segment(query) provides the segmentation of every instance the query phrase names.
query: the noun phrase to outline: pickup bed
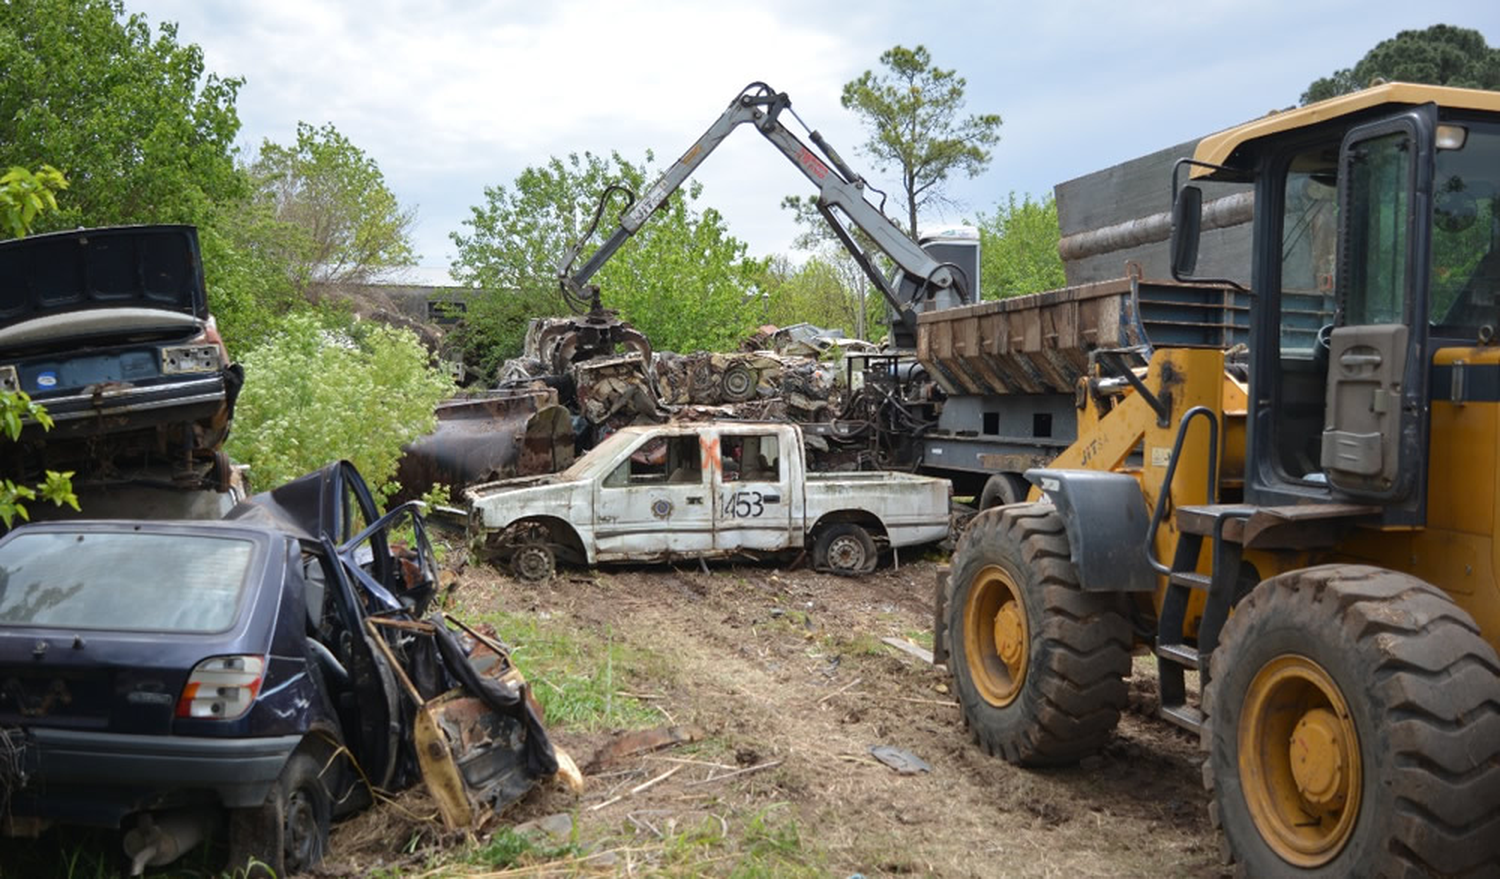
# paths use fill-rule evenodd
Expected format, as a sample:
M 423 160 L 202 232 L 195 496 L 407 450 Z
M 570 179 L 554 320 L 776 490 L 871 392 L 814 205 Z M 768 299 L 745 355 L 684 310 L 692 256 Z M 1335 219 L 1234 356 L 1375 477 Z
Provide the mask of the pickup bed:
M 709 422 L 630 427 L 617 431 L 562 473 L 474 485 L 465 492 L 472 528 L 483 535 L 488 554 L 526 580 L 550 577 L 559 559 L 583 564 L 769 554 L 810 547 L 816 568 L 851 575 L 872 571 L 884 549 L 938 541 L 949 535 L 950 484 L 945 480 L 895 472 L 807 473 L 800 427 L 783 423 Z

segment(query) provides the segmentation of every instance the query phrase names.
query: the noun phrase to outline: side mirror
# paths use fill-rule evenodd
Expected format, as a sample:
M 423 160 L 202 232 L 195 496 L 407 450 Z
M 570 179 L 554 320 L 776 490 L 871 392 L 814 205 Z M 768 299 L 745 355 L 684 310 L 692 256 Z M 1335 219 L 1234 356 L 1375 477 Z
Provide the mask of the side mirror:
M 1171 269 L 1173 279 L 1181 281 L 1190 278 L 1195 271 L 1201 230 L 1202 192 L 1199 187 L 1188 185 L 1179 191 L 1173 205 L 1172 220 Z

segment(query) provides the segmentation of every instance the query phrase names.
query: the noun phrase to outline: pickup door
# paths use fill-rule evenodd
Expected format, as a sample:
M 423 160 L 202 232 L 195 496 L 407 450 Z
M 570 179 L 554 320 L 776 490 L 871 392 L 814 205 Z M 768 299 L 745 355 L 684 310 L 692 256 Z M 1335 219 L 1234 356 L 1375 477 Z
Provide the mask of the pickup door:
M 594 526 L 596 552 L 602 560 L 631 558 L 637 560 L 660 554 L 706 554 L 714 548 L 714 508 L 709 471 L 697 431 L 676 433 L 655 433 L 638 444 L 595 483 Z
M 787 431 L 768 430 L 762 427 L 720 428 L 717 437 L 704 436 L 709 459 L 719 464 L 711 469 L 715 478 L 715 547 L 723 552 L 744 549 L 779 550 L 791 545 L 793 502 L 793 455 L 797 450 L 789 446 L 795 437 Z

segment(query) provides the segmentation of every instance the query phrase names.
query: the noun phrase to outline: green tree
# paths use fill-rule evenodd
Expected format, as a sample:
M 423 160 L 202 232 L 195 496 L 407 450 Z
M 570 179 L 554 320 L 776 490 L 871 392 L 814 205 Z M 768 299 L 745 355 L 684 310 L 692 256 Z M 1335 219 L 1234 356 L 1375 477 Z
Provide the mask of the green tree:
M 241 80 L 206 74 L 198 46 L 178 44 L 176 26 L 168 22 L 153 32 L 143 15 L 126 15 L 120 0 L 8 0 L 0 5 L 0 53 L 6 82 L 0 89 L 0 166 L 25 165 L 43 155 L 70 177 L 72 197 L 38 229 L 154 222 L 202 223 L 212 216 L 214 204 L 225 203 L 244 191 L 244 179 L 234 165 L 234 141 L 240 125 L 234 104 Z
M 1381 41 L 1351 68 L 1337 70 L 1330 76 L 1315 80 L 1301 96 L 1301 103 L 1306 104 L 1363 89 L 1378 79 L 1480 89 L 1500 90 L 1500 48 L 1490 48 L 1481 31 L 1439 23 L 1424 30 L 1401 31 L 1395 37 Z
M 1066 285 L 1064 266 L 1058 252 L 1060 230 L 1055 199 L 1049 194 L 1040 201 L 1034 201 L 1028 193 L 1019 203 L 1013 191 L 1005 201 L 998 203 L 993 214 L 980 213 L 977 223 L 981 239 L 981 268 L 980 289 L 984 299 L 997 299 L 1055 289 Z
M 298 233 L 278 235 L 271 241 L 259 239 L 262 246 L 277 248 L 294 287 L 307 294 L 311 285 L 330 286 L 365 283 L 384 270 L 414 265 L 416 260 L 410 236 L 416 212 L 403 206 L 387 185 L 377 162 L 328 123 L 319 128 L 299 122 L 294 146 L 287 147 L 265 140 L 249 170 L 258 205 L 268 209 L 271 217 Z
M 651 159 L 638 166 L 615 153 L 608 158 L 586 153 L 551 158 L 545 165 L 524 169 L 511 185 L 486 187 L 484 204 L 473 208 L 464 230 L 451 234 L 459 252 L 452 271 L 462 283 L 485 292 L 469 302 L 461 335 L 468 361 L 489 374 L 498 362 L 519 352 L 527 318 L 560 313 L 563 309 L 556 273 L 568 245 L 583 234 L 607 185 L 618 181 L 638 193 L 645 182 Z M 671 197 L 590 281 L 600 286 L 604 305 L 617 311 L 651 339 L 654 348 L 683 351 L 731 348 L 757 320 L 747 301 L 766 263 L 746 257 L 746 245 L 730 235 L 720 213 L 692 208 L 702 188 L 691 184 Z M 625 200 L 617 196 L 605 209 L 594 239 L 571 268 L 581 267 L 597 243 L 613 231 Z
M 411 332 L 368 321 L 345 327 L 332 326 L 315 313 L 289 315 L 272 340 L 242 355 L 248 380 L 238 399 L 234 430 L 227 449 L 236 460 L 248 464 L 256 490 L 268 490 L 337 459 L 349 458 L 382 497 L 389 497 L 398 487 L 394 481 L 402 445 L 430 431 L 435 424 L 434 406 L 453 391 L 450 379 L 430 363 L 429 355 Z
M 917 234 L 917 218 L 923 207 L 947 201 L 943 191 L 951 173 L 962 173 L 972 178 L 983 171 L 992 157 L 987 148 L 998 142 L 1001 118 L 997 113 L 961 116 L 967 82 L 953 70 L 944 70 L 934 65 L 927 49 L 920 45 L 910 49 L 898 45 L 880 55 L 880 62 L 887 70 L 880 76 L 869 70 L 843 87 L 842 106 L 855 112 L 872 132 L 864 147 L 882 173 L 894 168 L 900 173 L 902 198 L 907 215 L 907 231 L 914 239 Z
M 49 165 L 43 165 L 34 173 L 22 167 L 12 167 L 0 179 L 0 228 L 17 239 L 28 234 L 33 223 L 47 213 L 58 209 L 55 193 L 69 186 L 64 176 Z M 47 470 L 43 483 L 33 487 L 0 478 L 0 525 L 8 529 L 16 518 L 30 519 L 26 503 L 39 496 L 59 506 L 66 505 L 79 510 L 78 502 L 71 485 L 72 471 L 59 472 Z M 53 423 L 44 406 L 33 401 L 22 391 L 0 390 L 0 436 L 12 443 L 18 440 L 26 421 L 33 421 L 44 430 L 52 430 Z
M 859 304 L 855 297 L 858 287 L 849 283 L 848 270 L 854 264 L 845 254 L 842 263 L 836 253 L 817 253 L 798 266 L 784 256 L 773 258 L 760 285 L 759 318 L 773 325 L 784 326 L 804 321 L 828 329 L 841 329 L 850 337 L 858 337 Z

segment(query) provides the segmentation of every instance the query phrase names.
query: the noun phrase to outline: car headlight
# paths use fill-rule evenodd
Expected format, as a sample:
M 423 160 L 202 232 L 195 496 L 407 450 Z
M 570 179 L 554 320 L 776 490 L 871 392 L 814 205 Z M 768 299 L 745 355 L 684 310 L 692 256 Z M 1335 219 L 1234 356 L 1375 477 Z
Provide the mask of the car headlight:
M 161 349 L 161 370 L 164 375 L 217 372 L 222 366 L 219 346 L 211 344 L 201 345 L 171 346 Z
M 0 392 L 16 392 L 20 390 L 19 380 L 17 371 L 14 366 L 0 366 Z

